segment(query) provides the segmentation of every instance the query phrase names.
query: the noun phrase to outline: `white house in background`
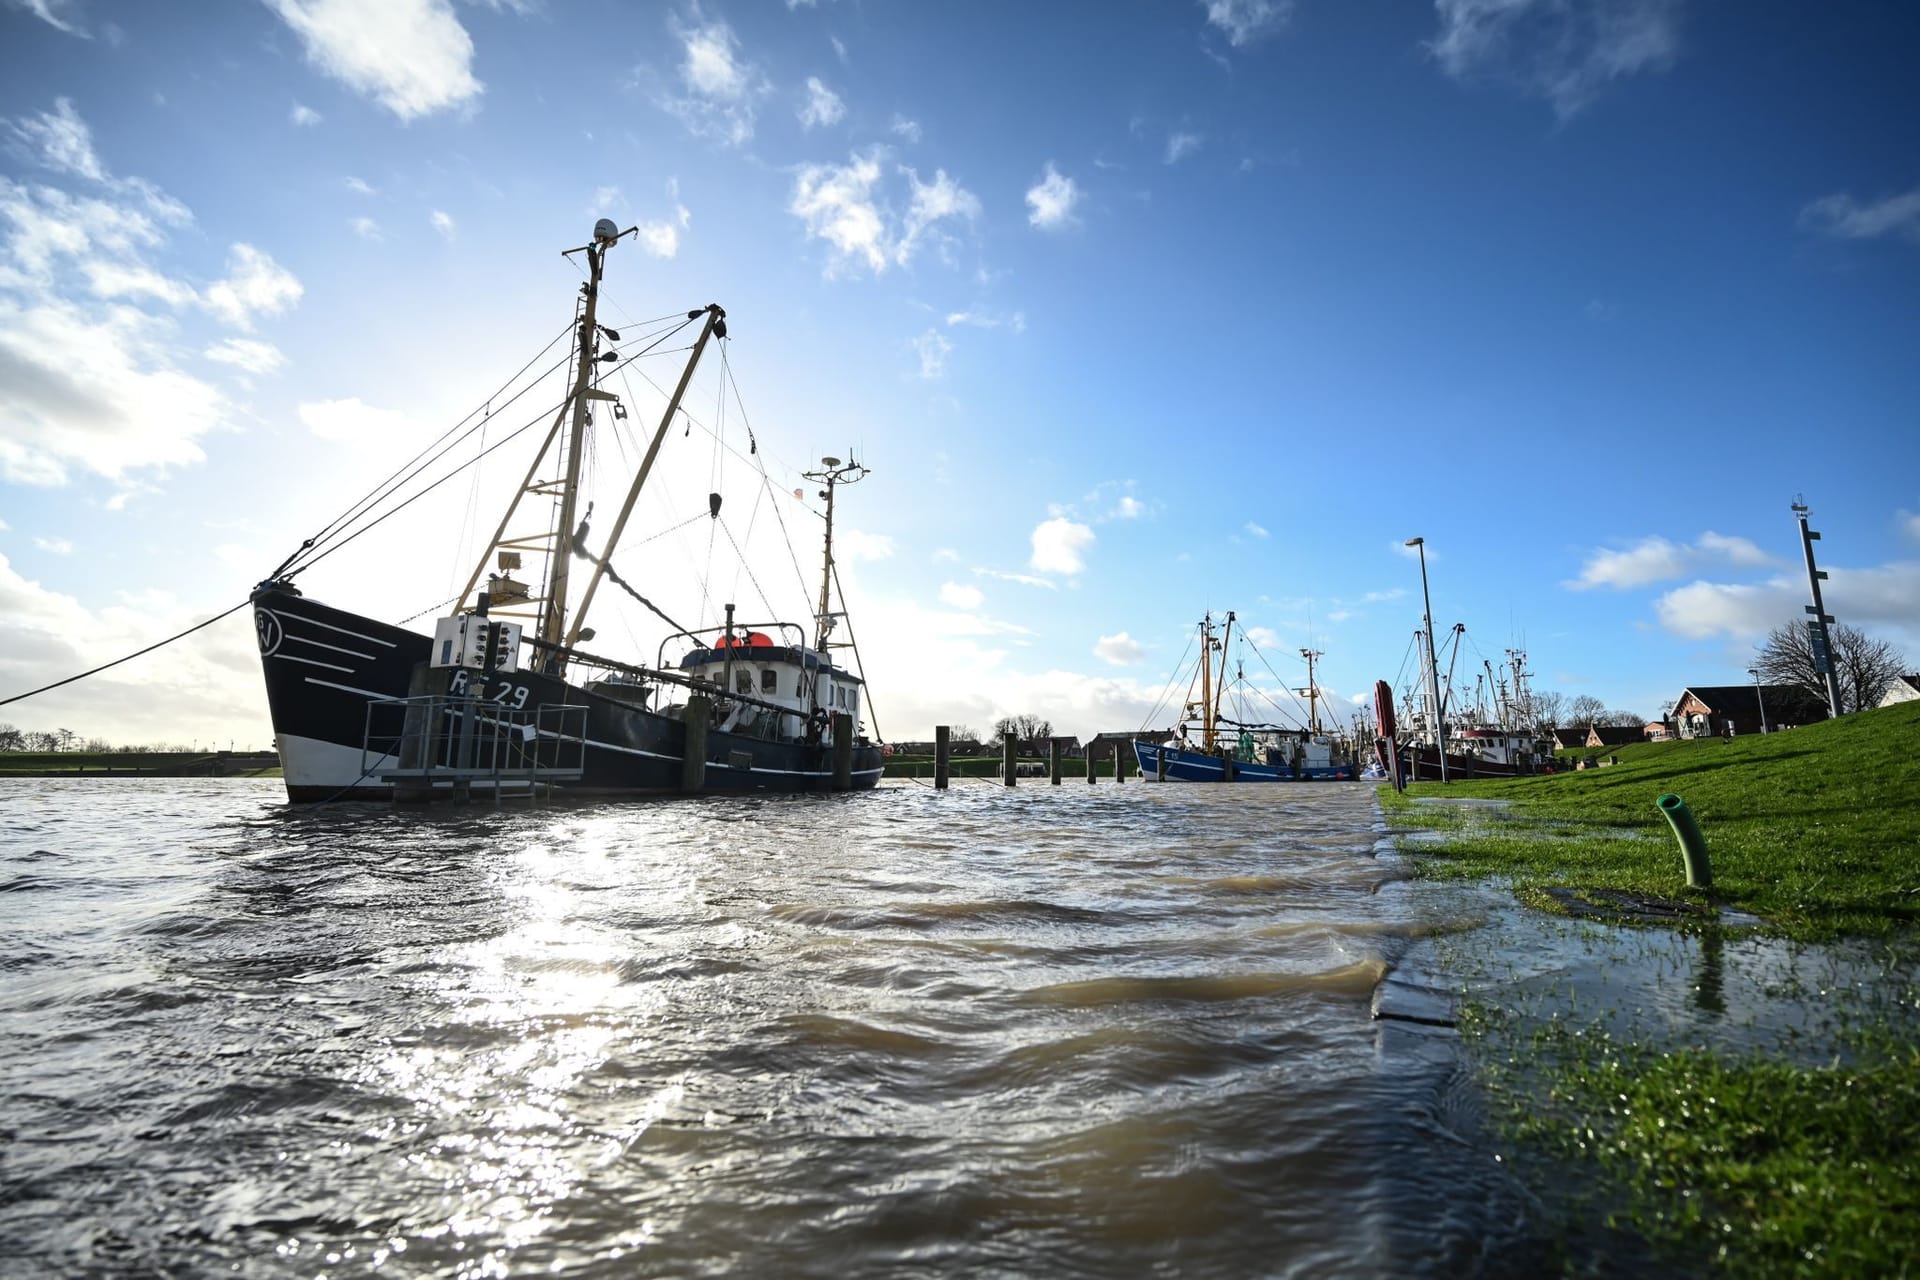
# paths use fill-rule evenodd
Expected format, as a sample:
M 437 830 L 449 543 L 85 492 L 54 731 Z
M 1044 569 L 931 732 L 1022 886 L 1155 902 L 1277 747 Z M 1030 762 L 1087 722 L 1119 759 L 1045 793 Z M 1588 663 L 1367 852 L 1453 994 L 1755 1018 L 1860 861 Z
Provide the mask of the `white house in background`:
M 1920 700 L 1920 672 L 1896 676 L 1877 706 L 1885 707 L 1908 701 Z

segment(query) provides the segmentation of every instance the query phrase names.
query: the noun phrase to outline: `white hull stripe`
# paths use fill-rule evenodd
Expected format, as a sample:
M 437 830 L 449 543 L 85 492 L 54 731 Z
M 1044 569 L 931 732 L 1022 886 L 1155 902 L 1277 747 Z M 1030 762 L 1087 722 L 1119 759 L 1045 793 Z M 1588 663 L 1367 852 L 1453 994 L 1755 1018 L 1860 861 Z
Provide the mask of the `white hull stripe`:
M 370 660 L 374 658 L 374 654 L 357 651 L 300 636 L 289 634 L 285 636 L 286 641 L 296 642 L 348 655 L 357 658 Z
M 347 666 L 294 656 L 289 654 L 277 652 L 267 656 L 278 660 L 305 664 L 347 673 L 352 673 L 354 668 Z
M 395 642 L 385 640 L 302 615 L 293 615 L 291 620 L 341 633 L 371 643 L 379 644 L 390 648 L 396 646 Z M 284 619 L 289 616 L 281 613 L 279 616 Z
M 314 677 L 308 676 L 304 678 L 306 683 L 325 687 L 359 695 L 370 700 L 381 701 L 392 701 L 391 695 L 370 691 L 325 680 Z

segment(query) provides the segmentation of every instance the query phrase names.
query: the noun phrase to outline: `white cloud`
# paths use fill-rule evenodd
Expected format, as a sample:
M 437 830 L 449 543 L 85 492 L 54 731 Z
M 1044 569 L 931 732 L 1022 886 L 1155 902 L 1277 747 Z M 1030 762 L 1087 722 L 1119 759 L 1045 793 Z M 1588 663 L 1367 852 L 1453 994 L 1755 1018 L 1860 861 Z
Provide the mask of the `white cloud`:
M 1124 630 L 1112 636 L 1101 636 L 1093 648 L 1094 655 L 1113 665 L 1128 665 L 1138 662 L 1144 653 L 1142 646 L 1134 640 Z
M 1619 549 L 1602 548 L 1590 553 L 1578 579 L 1564 583 L 1573 590 L 1585 590 L 1600 586 L 1625 589 L 1682 576 L 1707 563 L 1718 562 L 1747 567 L 1769 566 L 1778 562 L 1748 539 L 1707 531 L 1692 545 L 1678 544 L 1657 535 L 1644 538 L 1629 548 Z
M 1910 538 L 1920 540 L 1920 514 L 1902 509 L 1897 512 L 1896 518 L 1900 529 Z
M 675 18 L 669 25 L 682 50 L 680 76 L 685 96 L 666 100 L 662 105 L 681 119 L 690 132 L 738 146 L 752 138 L 759 101 L 772 89 L 758 68 L 741 56 L 738 39 L 728 24 L 719 20 L 691 26 Z
M 297 102 L 293 106 L 290 113 L 290 120 L 294 125 L 304 127 L 316 126 L 322 122 L 323 116 L 317 111 Z
M 1285 26 L 1292 14 L 1294 0 L 1200 0 L 1208 22 L 1226 34 L 1230 43 L 1236 47 L 1247 46 L 1275 33 Z
M 1165 151 L 1164 162 L 1169 165 L 1175 164 L 1188 155 L 1198 150 L 1204 141 L 1201 135 L 1185 132 L 1175 132 L 1169 136 Z
M 918 376 L 924 380 L 936 380 L 944 376 L 946 359 L 953 349 L 952 343 L 937 330 L 930 329 L 912 342 L 919 359 Z
M 70 555 L 74 549 L 73 544 L 65 538 L 42 536 L 35 535 L 32 540 L 34 546 L 51 554 L 62 555 Z
M 670 259 L 676 256 L 679 243 L 679 228 L 670 222 L 650 222 L 639 225 L 638 240 L 644 251 L 655 258 Z
M 430 212 L 429 222 L 436 232 L 446 237 L 452 237 L 457 229 L 455 221 L 452 216 L 445 212 L 437 209 Z
M 1145 505 L 1132 495 L 1122 495 L 1117 501 L 1111 514 L 1113 518 L 1124 519 L 1135 519 L 1144 515 L 1147 509 Z
M 472 75 L 473 43 L 447 0 L 266 0 L 301 39 L 309 63 L 382 106 L 404 121 L 464 105 L 480 96 L 484 86 Z
M 1518 85 L 1523 91 L 1548 99 L 1562 120 L 1575 115 L 1615 79 L 1669 68 L 1678 53 L 1677 11 L 1680 0 L 1435 0 L 1441 26 L 1430 47 L 1444 72 L 1461 81 L 1485 74 Z
M 277 370 L 286 362 L 283 353 L 271 343 L 252 339 L 228 338 L 214 344 L 203 352 L 205 358 L 215 362 L 231 365 L 253 374 L 268 374 Z
M 91 38 L 88 32 L 78 24 L 77 17 L 80 6 L 79 0 L 8 0 L 11 7 L 22 8 L 51 25 L 69 34 L 82 38 Z
M 1085 567 L 1083 551 L 1095 541 L 1094 531 L 1088 526 L 1058 515 L 1041 523 L 1031 533 L 1032 553 L 1028 564 L 1039 573 L 1055 573 L 1070 576 L 1079 574 Z
M 798 118 L 804 130 L 833 125 L 845 116 L 845 108 L 841 99 L 817 77 L 808 77 L 805 83 L 806 98 L 799 111 Z
M 1784 573 L 1755 584 L 1718 583 L 1699 580 L 1663 594 L 1654 606 L 1661 627 L 1686 639 L 1704 639 L 1718 635 L 1749 639 L 1759 637 L 1780 623 L 1805 621 L 1808 596 L 1804 579 Z M 1893 629 L 1910 642 L 1920 639 L 1920 562 L 1896 562 L 1865 569 L 1830 568 L 1822 596 L 1828 611 L 1843 621 L 1870 631 L 1877 627 Z
M 1277 651 L 1286 646 L 1285 640 L 1277 631 L 1265 626 L 1252 626 L 1243 628 L 1243 634 L 1257 649 Z
M 929 182 L 922 182 L 914 169 L 895 166 L 892 173 L 906 181 L 907 213 L 894 218 L 879 189 L 887 176 L 887 150 L 876 146 L 850 156 L 847 165 L 806 165 L 798 171 L 788 210 L 804 222 L 808 236 L 826 241 L 836 252 L 829 271 L 851 264 L 863 264 L 877 275 L 892 265 L 906 265 L 926 241 L 944 245 L 951 239 L 945 227 L 974 221 L 982 213 L 979 199 L 940 169 Z
M 977 588 L 952 582 L 946 582 L 939 589 L 938 597 L 942 603 L 963 610 L 971 611 L 980 607 L 984 600 L 984 593 Z
M 917 122 L 896 112 L 889 125 L 889 131 L 909 144 L 917 144 L 922 139 L 922 126 Z
M 1059 173 L 1053 164 L 1049 161 L 1041 179 L 1026 192 L 1025 199 L 1030 208 L 1029 223 L 1043 230 L 1052 230 L 1072 225 L 1076 222 L 1073 211 L 1082 196 L 1074 180 Z
M 889 535 L 870 533 L 855 529 L 845 529 L 835 534 L 835 543 L 838 550 L 847 560 L 859 562 L 873 562 L 891 558 L 895 553 L 895 543 Z
M 1847 193 L 1833 194 L 1811 202 L 1800 212 L 1800 226 L 1840 238 L 1862 239 L 1894 234 L 1920 243 L 1920 186 L 1912 190 L 1867 204 L 1858 203 Z
M 300 421 L 319 438 L 330 441 L 352 443 L 380 440 L 391 441 L 405 436 L 410 430 L 408 419 L 400 413 L 367 405 L 356 397 L 300 404 L 297 411 Z
M 350 219 L 349 225 L 356 235 L 369 241 L 378 242 L 384 238 L 380 227 L 376 220 L 370 217 L 361 216 Z
M 51 112 L 0 123 L 0 134 L 53 175 L 91 187 L 99 194 L 79 195 L 45 183 L 24 185 L 0 176 L 0 475 L 17 484 L 62 485 L 76 466 L 131 486 L 130 472 L 199 461 L 198 437 L 229 422 L 230 405 L 213 386 L 180 370 L 174 309 L 200 298 L 195 288 L 161 270 L 148 257 L 165 246 L 164 225 L 191 222 L 191 211 L 142 178 L 114 176 L 94 151 L 91 132 L 69 102 L 62 99 Z M 155 301 L 168 311 L 142 309 Z
M 1031 575 L 997 570 L 977 566 L 973 571 L 976 575 L 1017 583 L 1023 585 L 1057 591 L 1057 584 L 1048 579 Z
M 377 190 L 359 177 L 349 176 L 343 180 L 347 190 L 355 194 L 366 196 L 374 196 L 378 194 Z
M 230 248 L 227 277 L 208 288 L 203 297 L 204 304 L 227 323 L 243 330 L 251 330 L 256 315 L 276 315 L 296 303 L 305 291 L 298 279 L 279 265 L 269 254 L 248 244 L 236 243 Z
M 945 322 L 949 327 L 962 326 L 990 329 L 1005 328 L 1016 334 L 1024 333 L 1026 326 L 1024 313 L 1019 311 L 1003 314 L 980 310 L 967 310 L 948 313 Z
M 1249 520 L 1243 526 L 1244 531 L 1251 536 L 1262 539 L 1270 538 L 1269 530 L 1253 521 Z

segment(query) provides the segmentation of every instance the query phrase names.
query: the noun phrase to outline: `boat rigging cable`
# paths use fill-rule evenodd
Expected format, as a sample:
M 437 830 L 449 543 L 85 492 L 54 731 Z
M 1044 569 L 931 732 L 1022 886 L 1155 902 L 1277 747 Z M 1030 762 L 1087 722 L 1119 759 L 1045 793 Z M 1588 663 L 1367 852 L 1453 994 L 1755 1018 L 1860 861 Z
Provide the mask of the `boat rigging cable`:
M 344 532 L 464 441 L 491 423 L 490 415 L 473 420 L 483 414 L 575 325 L 571 324 L 495 392 L 320 531 L 301 545 L 268 579 L 288 580 L 357 538 L 546 419 L 548 413 L 562 411 L 571 400 L 570 395 L 545 408 L 514 431 L 349 533 Z M 574 357 L 571 351 L 493 409 L 494 414 L 510 406 Z M 627 359 L 639 358 L 693 321 L 682 315 L 664 318 L 678 321 Z
M 179 640 L 229 616 L 247 606 L 248 601 L 243 599 L 240 603 L 181 632 L 117 659 L 94 668 L 27 692 L 0 699 L 0 706 L 8 705 L 66 685 L 88 677 Z
M 1187 646 L 1180 658 L 1173 667 L 1173 674 L 1149 712 L 1145 722 L 1140 727 L 1140 732 L 1144 734 L 1152 728 L 1152 722 L 1160 713 L 1163 707 L 1171 709 L 1169 699 L 1177 685 L 1179 673 L 1184 670 L 1188 654 L 1193 650 L 1194 636 L 1190 633 Z

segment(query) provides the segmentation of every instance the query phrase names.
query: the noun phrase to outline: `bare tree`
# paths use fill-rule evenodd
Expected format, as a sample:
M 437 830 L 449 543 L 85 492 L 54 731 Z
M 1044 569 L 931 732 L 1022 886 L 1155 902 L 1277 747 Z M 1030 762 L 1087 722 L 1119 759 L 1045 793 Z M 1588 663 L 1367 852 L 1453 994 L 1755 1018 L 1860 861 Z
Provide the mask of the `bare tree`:
M 0 724 L 0 751 L 11 752 L 16 752 L 24 749 L 24 733 L 11 724 Z
M 970 726 L 965 724 L 954 724 L 949 727 L 949 742 L 981 742 L 980 734 Z
M 1574 727 L 1591 725 L 1604 720 L 1606 709 L 1604 702 L 1593 695 L 1581 694 L 1572 699 L 1566 710 L 1565 725 Z
M 1622 727 L 1643 727 L 1648 721 L 1636 712 L 1629 710 L 1610 710 L 1605 713 L 1603 722 L 1610 725 Z
M 1559 726 L 1565 713 L 1566 696 L 1556 691 L 1544 691 L 1536 690 L 1531 693 L 1531 700 L 1535 722 L 1538 727 L 1549 729 Z
M 1830 653 L 1840 693 L 1842 714 L 1875 706 L 1895 679 L 1907 668 L 1902 653 L 1889 642 L 1874 638 L 1843 622 L 1828 627 Z M 1804 623 L 1788 622 L 1774 628 L 1757 651 L 1756 667 L 1765 683 L 1799 685 L 1824 701 L 1826 696 L 1825 682 L 1815 665 L 1810 632 Z
M 1050 721 L 1030 713 L 1023 713 L 1018 715 L 1003 717 L 995 722 L 994 733 L 997 739 L 1011 732 L 1023 748 L 1051 737 L 1053 732 Z

